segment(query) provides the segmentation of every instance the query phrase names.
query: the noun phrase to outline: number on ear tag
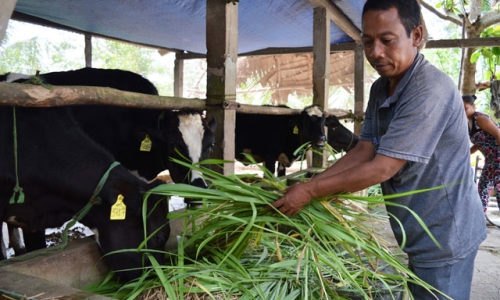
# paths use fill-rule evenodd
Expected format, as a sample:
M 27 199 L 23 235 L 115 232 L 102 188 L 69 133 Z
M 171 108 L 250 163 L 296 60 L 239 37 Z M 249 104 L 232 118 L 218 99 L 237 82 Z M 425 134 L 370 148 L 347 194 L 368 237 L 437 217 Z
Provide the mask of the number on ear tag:
M 124 197 L 120 194 L 119 194 L 117 198 L 117 199 L 116 203 L 112 205 L 111 209 L 110 220 L 124 220 L 126 216 L 126 206 L 123 202 Z
M 141 143 L 140 147 L 140 151 L 149 152 L 151 151 L 152 146 L 152 142 L 148 134 L 147 133 L 144 139 Z
M 297 135 L 298 133 L 299 135 L 299 129 L 297 125 L 293 128 L 293 134 Z

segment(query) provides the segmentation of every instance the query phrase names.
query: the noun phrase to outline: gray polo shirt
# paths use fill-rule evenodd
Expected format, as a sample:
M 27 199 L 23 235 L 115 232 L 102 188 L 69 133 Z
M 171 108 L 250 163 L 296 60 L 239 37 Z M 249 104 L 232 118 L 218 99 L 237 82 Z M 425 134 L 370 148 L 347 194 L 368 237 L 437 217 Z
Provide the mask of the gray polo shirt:
M 398 84 L 396 91 L 391 97 L 387 97 L 388 83 L 387 78 L 380 78 L 371 86 L 370 97 L 360 139 L 367 141 L 372 141 L 378 154 L 408 161 L 399 172 L 389 180 L 382 183 L 383 194 L 387 195 L 441 186 L 446 186 L 438 190 L 401 197 L 390 201 L 410 207 L 424 222 L 441 245 L 441 249 L 432 241 L 417 222 L 413 215 L 403 208 L 387 205 L 392 228 L 396 238 L 401 245 L 403 238 L 402 229 L 393 217 L 401 220 L 406 236 L 406 243 L 403 249 L 409 256 L 411 263 L 417 267 L 437 267 L 451 264 L 471 253 L 486 237 L 486 229 L 482 207 L 470 164 L 469 144 L 467 122 L 460 93 L 451 79 L 424 59 L 419 53 L 413 64 Z

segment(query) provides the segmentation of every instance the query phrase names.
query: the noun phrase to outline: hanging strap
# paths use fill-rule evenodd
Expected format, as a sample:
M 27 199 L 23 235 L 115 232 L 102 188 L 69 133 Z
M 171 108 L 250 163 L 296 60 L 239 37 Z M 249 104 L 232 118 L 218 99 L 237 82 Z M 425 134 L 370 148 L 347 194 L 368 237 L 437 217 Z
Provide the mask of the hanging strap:
M 20 204 L 24 203 L 24 195 L 23 190 L 20 186 L 19 184 L 18 167 L 18 160 L 17 153 L 18 155 L 17 142 L 17 131 L 16 112 L 16 108 L 14 105 L 13 110 L 13 135 L 14 147 L 13 145 L 14 153 L 14 160 L 15 172 L 16 184 L 14 188 L 14 192 L 9 201 L 9 204 L 16 204 L 14 203 Z M 16 195 L 18 195 L 17 199 L 17 203 L 16 200 Z

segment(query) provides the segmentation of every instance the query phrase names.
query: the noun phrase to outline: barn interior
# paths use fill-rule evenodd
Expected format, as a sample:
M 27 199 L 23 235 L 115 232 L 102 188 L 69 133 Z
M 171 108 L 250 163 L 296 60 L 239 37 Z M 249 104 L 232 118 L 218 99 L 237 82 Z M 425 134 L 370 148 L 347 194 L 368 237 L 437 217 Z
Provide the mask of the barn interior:
M 346 118 L 363 115 L 366 95 L 365 84 L 372 80 L 365 71 L 365 62 L 360 41 L 361 13 L 365 0 L 344 1 L 340 0 L 240 0 L 174 0 L 170 1 L 76 0 L 4 0 L 0 5 L 0 39 L 3 38 L 9 19 L 81 33 L 85 41 L 86 66 L 92 66 L 92 37 L 101 37 L 140 45 L 176 54 L 175 71 L 174 97 L 163 96 L 136 95 L 136 103 L 120 103 L 119 98 L 112 100 L 118 105 L 155 108 L 176 109 L 187 106 L 205 109 L 208 117 L 214 117 L 219 125 L 216 134 L 217 145 L 212 157 L 234 162 L 234 126 L 236 113 L 287 114 L 291 112 L 275 107 L 264 107 L 239 104 L 235 101 L 236 87 L 251 73 L 273 65 L 275 72 L 270 72 L 265 81 L 275 92 L 273 98 L 275 104 L 283 104 L 289 91 L 294 90 L 314 95 L 313 102 L 331 114 Z M 38 106 L 63 105 L 85 102 L 93 105 L 96 98 L 102 98 L 104 92 L 98 88 L 91 94 L 82 92 L 78 99 L 60 99 L 57 95 L 65 91 L 65 87 L 57 87 L 37 98 L 26 99 L 23 93 L 17 92 L 28 88 L 14 87 L 7 83 L 0 83 L 0 105 Z M 183 98 L 183 65 L 186 59 L 206 58 L 207 70 L 207 91 L 204 99 Z M 354 102 L 351 112 L 333 107 L 328 107 L 329 89 L 332 85 L 345 86 L 354 92 Z M 321 167 L 326 164 L 322 156 L 314 154 L 313 167 Z M 225 174 L 234 174 L 234 164 L 226 163 L 221 171 Z M 442 47 L 446 42 L 429 43 L 427 47 Z M 71 274 L 61 274 L 60 278 L 50 280 L 67 280 Z M 359 133 L 362 124 L 354 123 L 354 132 Z M 79 281 L 78 287 L 85 285 Z M 77 293 L 73 290 L 66 293 Z M 16 279 L 21 282 L 26 279 Z

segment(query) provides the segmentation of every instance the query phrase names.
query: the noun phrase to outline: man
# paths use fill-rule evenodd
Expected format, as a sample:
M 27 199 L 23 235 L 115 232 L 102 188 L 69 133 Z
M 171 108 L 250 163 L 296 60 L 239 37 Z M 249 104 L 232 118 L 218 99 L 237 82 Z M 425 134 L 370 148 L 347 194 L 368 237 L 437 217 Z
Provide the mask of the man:
M 404 250 L 408 255 L 410 269 L 423 280 L 454 299 L 469 299 L 474 260 L 480 243 L 487 237 L 481 203 L 474 183 L 470 165 L 467 123 L 460 94 L 450 78 L 430 64 L 417 50 L 422 41 L 423 30 L 420 24 L 420 8 L 416 0 L 367 0 L 362 15 L 362 37 L 366 58 L 381 77 L 372 86 L 364 123 L 358 144 L 338 162 L 308 182 L 290 187 L 282 198 L 271 204 L 287 216 L 295 215 L 314 198 L 321 196 L 361 190 L 381 182 L 384 195 L 406 192 L 441 186 L 445 187 L 428 192 L 401 197 L 392 201 L 407 206 L 418 214 L 439 242 L 441 248 L 436 245 L 407 210 L 388 205 L 386 209 L 402 223 L 407 239 Z M 410 284 L 410 290 L 416 299 L 436 299 L 427 291 L 418 285 Z M 398 242 L 402 243 L 402 229 L 396 220 L 391 216 L 391 226 Z M 445 299 L 441 294 L 439 299 Z

